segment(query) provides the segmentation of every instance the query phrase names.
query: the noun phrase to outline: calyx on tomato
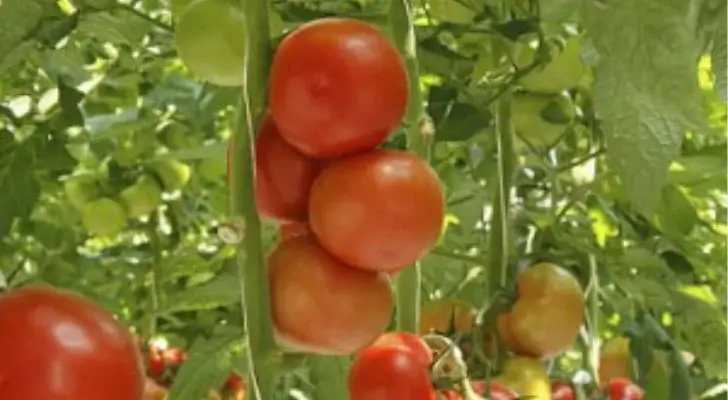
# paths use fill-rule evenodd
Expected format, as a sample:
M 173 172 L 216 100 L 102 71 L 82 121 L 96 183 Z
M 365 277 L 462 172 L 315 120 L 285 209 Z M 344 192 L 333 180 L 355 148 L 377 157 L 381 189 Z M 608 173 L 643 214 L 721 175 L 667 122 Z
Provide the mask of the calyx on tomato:
M 549 43 L 549 47 L 551 60 L 547 64 L 537 67 L 529 73 L 521 78 L 519 82 L 523 89 L 530 92 L 555 94 L 577 86 L 587 71 L 580 57 L 581 38 L 577 36 L 566 38 L 563 47 L 555 43 Z M 532 41 L 527 43 L 518 42 L 515 47 L 515 55 L 516 65 L 520 68 L 526 68 L 535 60 L 538 42 Z
M 130 332 L 118 323 L 112 314 L 93 302 L 74 293 L 45 286 L 27 286 L 0 294 L 0 385 L 0 399 L 35 400 L 42 399 L 65 400 L 95 399 L 116 400 L 140 399 L 143 394 L 145 383 L 141 357 L 137 346 Z
M 513 124 L 518 136 L 534 146 L 541 147 L 547 147 L 553 145 L 563 134 L 572 122 L 575 116 L 576 108 L 568 94 L 546 95 L 520 92 L 513 95 L 511 104 Z
M 84 207 L 82 211 L 82 223 L 89 233 L 99 236 L 114 236 L 123 230 L 126 224 L 127 215 L 122 205 L 112 199 L 106 198 L 102 198 L 88 203 Z
M 126 209 L 127 213 L 130 218 L 135 218 L 147 215 L 153 212 L 156 208 L 160 206 L 162 202 L 162 191 L 159 185 L 155 179 L 149 176 L 143 175 L 132 185 L 122 190 L 119 196 Z
M 584 295 L 580 284 L 573 275 L 566 270 L 556 265 L 548 263 L 539 263 L 526 270 L 519 275 L 517 283 L 518 297 L 510 310 L 500 315 L 497 322 L 498 332 L 505 345 L 518 354 L 541 358 L 552 357 L 568 348 L 576 338 L 584 318 Z
M 343 263 L 323 250 L 312 236 L 298 236 L 282 242 L 269 254 L 268 261 L 272 315 L 276 337 L 281 345 L 288 350 L 333 355 L 350 354 L 373 342 L 388 326 L 393 310 L 393 295 L 386 276 L 374 272 L 357 269 Z
M 204 79 L 214 84 L 222 86 L 240 86 L 243 82 L 243 75 L 246 47 L 245 32 L 245 19 L 242 10 L 232 2 L 225 0 L 195 0 L 182 8 L 175 31 L 175 41 L 181 59 L 190 70 Z

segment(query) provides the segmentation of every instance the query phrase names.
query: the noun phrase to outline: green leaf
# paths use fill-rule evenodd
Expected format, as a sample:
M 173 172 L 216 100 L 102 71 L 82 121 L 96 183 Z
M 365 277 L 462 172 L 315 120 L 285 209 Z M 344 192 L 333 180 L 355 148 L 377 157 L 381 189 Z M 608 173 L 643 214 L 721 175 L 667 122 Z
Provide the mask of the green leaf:
M 27 142 L 17 143 L 9 133 L 0 131 L 0 190 L 3 194 L 0 199 L 0 238 L 8 234 L 15 219 L 27 217 L 31 212 L 40 194 L 40 186 L 30 171 L 34 169 L 35 157 L 33 149 Z
M 457 91 L 453 88 L 439 86 L 431 88 L 428 103 L 428 113 L 434 120 L 436 127 L 436 141 L 461 141 L 468 140 L 477 133 L 487 128 L 490 124 L 492 118 L 487 112 L 487 110 L 480 110 L 472 105 L 457 100 Z
M 84 120 L 79 104 L 84 98 L 84 93 L 59 81 L 58 83 L 59 97 L 59 101 L 61 108 L 63 125 L 64 127 L 77 126 L 83 126 Z
M 657 208 L 656 221 L 660 228 L 671 237 L 677 238 L 690 233 L 698 221 L 698 215 L 695 208 L 680 188 L 674 185 L 668 185 L 663 188 L 661 201 Z
M 667 172 L 670 162 L 678 155 L 685 130 L 701 131 L 704 127 L 697 74 L 696 51 L 699 47 L 696 41 L 690 9 L 692 3 L 679 0 L 624 0 L 605 4 L 594 2 L 587 7 L 586 24 L 587 31 L 601 57 L 595 73 L 594 104 L 607 140 L 609 165 L 621 176 L 628 198 L 646 216 L 651 216 L 662 187 L 667 180 Z
M 131 13 L 126 11 L 119 11 L 117 12 L 103 12 L 93 13 L 88 15 L 82 19 L 77 28 L 77 32 L 104 42 L 108 42 L 113 44 L 134 46 L 138 44 L 147 33 L 150 27 L 150 23 Z
M 226 378 L 233 368 L 232 347 L 242 341 L 242 336 L 239 332 L 231 331 L 227 331 L 216 335 L 209 339 L 198 339 L 189 351 L 188 359 L 182 366 L 178 373 L 170 390 L 169 400 L 196 400 L 207 397 L 210 388 L 218 388 L 222 386 Z
M 23 43 L 25 39 L 29 37 L 42 17 L 44 12 L 43 8 L 48 4 L 54 4 L 54 2 L 35 0 L 5 0 L 0 3 L 0 65 L 2 65 L 6 58 L 15 48 Z
M 712 66 L 712 70 L 715 75 L 715 81 L 714 88 L 719 97 L 724 101 L 728 101 L 728 80 L 727 76 L 728 72 L 728 18 L 728 6 L 724 2 L 721 11 L 722 15 L 718 18 L 719 24 L 714 33 L 713 40 L 713 46 L 711 56 Z
M 164 313 L 195 310 L 209 309 L 236 303 L 241 301 L 240 285 L 238 281 L 238 277 L 230 271 L 224 271 L 213 279 L 203 284 L 183 289 L 181 292 L 169 295 L 165 302 L 165 307 L 159 312 Z

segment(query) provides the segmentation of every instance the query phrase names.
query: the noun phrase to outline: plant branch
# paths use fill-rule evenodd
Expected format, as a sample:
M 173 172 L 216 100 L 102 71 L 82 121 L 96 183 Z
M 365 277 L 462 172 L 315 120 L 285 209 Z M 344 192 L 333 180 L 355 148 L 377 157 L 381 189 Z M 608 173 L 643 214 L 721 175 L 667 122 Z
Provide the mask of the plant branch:
M 416 56 L 416 40 L 413 22 L 413 8 L 411 0 L 391 0 L 389 14 L 394 41 L 405 62 L 409 79 L 409 100 L 403 123 L 407 128 L 407 137 L 408 149 L 425 160 L 429 160 L 430 143 L 433 135 L 429 133 L 423 135 L 424 131 L 420 129 L 424 114 L 422 96 L 419 80 L 419 68 Z M 397 323 L 398 329 L 403 331 L 418 332 L 419 320 L 421 288 L 421 274 L 419 262 L 415 265 L 402 271 L 397 278 Z
M 163 259 L 161 243 L 159 238 L 158 225 L 159 220 L 156 210 L 151 216 L 147 224 L 147 233 L 153 257 L 151 269 L 151 281 L 149 293 L 150 297 L 150 306 L 148 331 L 146 337 L 152 337 L 156 334 L 157 326 L 157 319 L 159 314 L 161 293 L 163 278 L 163 272 L 162 263 Z
M 230 184 L 231 204 L 231 217 L 234 225 L 238 230 L 238 237 L 242 236 L 237 251 L 242 297 L 243 319 L 247 335 L 250 390 L 253 400 L 269 400 L 274 398 L 275 385 L 281 359 L 273 334 L 268 275 L 262 248 L 261 225 L 254 198 L 254 141 L 255 129 L 267 103 L 267 86 L 271 55 L 271 44 L 269 34 L 269 13 L 267 0 L 237 0 L 245 16 L 246 26 L 239 32 L 246 37 L 246 50 L 245 65 L 241 73 L 245 76 L 239 105 L 237 124 L 233 138 L 232 163 Z

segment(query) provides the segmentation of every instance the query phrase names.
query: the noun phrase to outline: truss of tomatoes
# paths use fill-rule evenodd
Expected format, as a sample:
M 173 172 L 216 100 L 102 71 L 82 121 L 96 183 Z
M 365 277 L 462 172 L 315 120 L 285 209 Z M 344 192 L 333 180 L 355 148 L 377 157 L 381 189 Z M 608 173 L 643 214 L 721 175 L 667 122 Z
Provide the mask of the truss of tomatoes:
M 261 217 L 281 223 L 280 241 L 268 256 L 272 315 L 277 340 L 286 350 L 325 354 L 351 354 L 374 341 L 389 326 L 394 305 L 389 276 L 403 270 L 428 253 L 438 240 L 445 214 L 444 191 L 436 173 L 427 162 L 408 152 L 380 149 L 380 145 L 401 123 L 409 100 L 408 77 L 403 60 L 394 46 L 378 28 L 362 21 L 345 18 L 324 18 L 304 24 L 284 38 L 274 54 L 270 74 L 268 111 L 261 122 L 256 135 L 255 201 Z

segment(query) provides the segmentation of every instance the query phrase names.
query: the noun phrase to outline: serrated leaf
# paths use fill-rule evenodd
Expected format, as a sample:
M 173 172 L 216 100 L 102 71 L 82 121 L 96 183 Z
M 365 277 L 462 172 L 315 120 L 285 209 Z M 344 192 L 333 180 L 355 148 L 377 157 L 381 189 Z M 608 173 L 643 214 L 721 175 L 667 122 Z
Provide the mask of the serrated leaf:
M 201 285 L 187 288 L 180 292 L 169 295 L 165 301 L 164 306 L 160 312 L 164 313 L 184 311 L 209 309 L 236 303 L 241 301 L 241 293 L 237 275 L 231 273 L 227 271 L 223 271 L 222 273 L 213 279 Z
M 15 219 L 27 217 L 31 212 L 40 194 L 40 186 L 30 171 L 34 169 L 35 155 L 33 149 L 28 142 L 22 143 L 15 142 L 11 134 L 0 132 L 0 190 L 3 194 L 0 199 L 0 239 L 8 234 Z
M 718 17 L 719 24 L 714 33 L 713 40 L 713 46 L 711 54 L 712 70 L 715 75 L 715 81 L 714 88 L 719 97 L 724 101 L 728 101 L 728 80 L 727 76 L 728 72 L 728 18 L 728 6 L 724 3 L 721 9 L 722 16 Z
M 233 360 L 231 350 L 232 346 L 243 341 L 243 335 L 233 332 L 214 335 L 211 339 L 198 339 L 189 351 L 188 358 L 179 371 L 170 390 L 169 400 L 198 400 L 206 397 L 210 389 L 221 387 L 233 366 Z
M 0 3 L 0 65 L 4 64 L 5 58 L 28 37 L 43 16 L 43 10 L 44 4 L 54 4 L 51 2 L 36 0 L 5 0 Z
M 149 30 L 150 26 L 148 22 L 129 12 L 121 11 L 116 12 L 100 12 L 90 14 L 81 20 L 77 27 L 77 32 L 101 41 L 115 44 L 133 46 L 139 43 Z
M 704 128 L 697 74 L 696 55 L 697 44 L 690 9 L 692 3 L 679 0 L 623 0 L 604 4 L 593 2 L 587 6 L 585 22 L 588 34 L 601 57 L 595 73 L 594 104 L 607 140 L 609 165 L 621 176 L 628 198 L 646 216 L 651 216 L 662 187 L 667 180 L 667 170 L 670 163 L 679 153 L 683 135 L 688 128 L 698 132 Z

